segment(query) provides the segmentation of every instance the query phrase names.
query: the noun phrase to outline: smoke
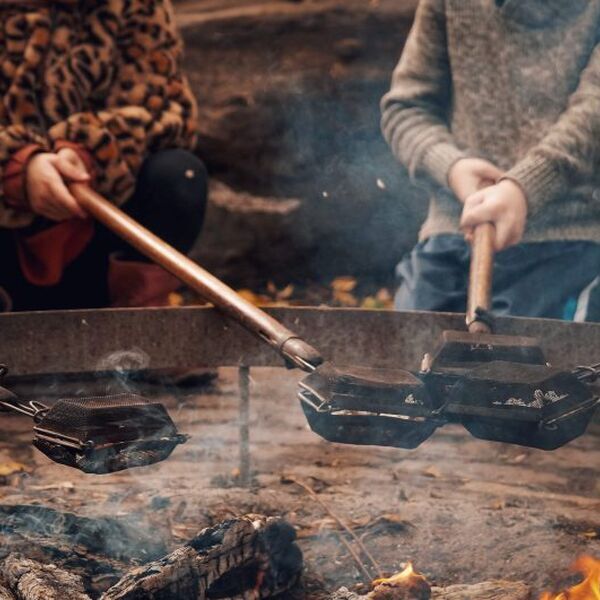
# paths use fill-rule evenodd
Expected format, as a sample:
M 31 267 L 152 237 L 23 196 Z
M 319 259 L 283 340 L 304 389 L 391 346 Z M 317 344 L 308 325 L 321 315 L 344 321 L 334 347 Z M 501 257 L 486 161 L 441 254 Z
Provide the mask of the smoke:
M 96 367 L 96 371 L 103 372 L 110 371 L 119 374 L 125 374 L 131 371 L 139 371 L 148 368 L 150 364 L 150 358 L 144 351 L 139 348 L 135 347 L 128 350 L 120 350 L 107 355 L 99 360 Z
M 141 349 L 137 347 L 120 350 L 109 354 L 101 358 L 96 365 L 96 371 L 100 374 L 108 374 L 113 379 L 113 383 L 119 388 L 125 391 L 134 393 L 138 389 L 134 382 L 133 374 L 148 369 L 150 365 L 150 357 Z

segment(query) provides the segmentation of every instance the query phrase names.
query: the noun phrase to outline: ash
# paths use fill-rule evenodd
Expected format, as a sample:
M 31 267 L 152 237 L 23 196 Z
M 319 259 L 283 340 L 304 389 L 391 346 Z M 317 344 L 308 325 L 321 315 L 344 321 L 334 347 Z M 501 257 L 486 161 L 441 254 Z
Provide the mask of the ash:
M 600 555 L 600 425 L 593 423 L 588 434 L 562 449 L 550 453 L 478 441 L 459 427 L 445 427 L 416 451 L 332 445 L 310 433 L 295 397 L 298 374 L 276 369 L 257 369 L 251 371 L 251 487 L 241 487 L 239 475 L 239 435 L 237 370 L 222 369 L 218 383 L 210 390 L 187 392 L 156 388 L 155 393 L 167 406 L 179 430 L 193 437 L 161 464 L 104 476 L 87 475 L 52 463 L 30 446 L 30 420 L 16 416 L 2 416 L 6 424 L 0 435 L 0 560 L 14 552 L 44 563 L 54 563 L 82 577 L 92 597 L 97 597 L 126 573 L 186 544 L 204 528 L 249 513 L 281 517 L 294 526 L 305 561 L 304 583 L 297 598 L 326 598 L 343 586 L 362 595 L 369 590 L 355 586 L 366 580 L 340 539 L 343 533 L 325 510 L 295 480 L 305 484 L 357 534 L 383 570 L 390 574 L 401 570 L 401 564 L 411 560 L 435 587 L 495 580 L 527 581 L 535 595 L 546 589 L 559 587 L 575 555 Z

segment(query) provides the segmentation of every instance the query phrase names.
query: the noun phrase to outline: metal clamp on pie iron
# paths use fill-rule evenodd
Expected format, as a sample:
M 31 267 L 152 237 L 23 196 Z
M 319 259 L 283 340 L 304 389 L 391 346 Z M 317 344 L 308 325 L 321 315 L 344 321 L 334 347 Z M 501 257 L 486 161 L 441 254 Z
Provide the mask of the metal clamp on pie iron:
M 55 462 L 76 468 L 86 473 L 103 474 L 153 464 L 168 458 L 176 446 L 187 441 L 189 437 L 179 433 L 163 405 L 152 402 L 138 395 L 128 394 L 82 398 L 59 399 L 51 408 L 39 402 L 22 402 L 9 390 L 0 387 L 0 407 L 31 417 L 35 423 L 33 445 Z M 6 367 L 2 367 L 1 375 L 6 374 Z
M 449 421 L 461 423 L 474 436 L 486 440 L 510 443 L 549 450 L 556 449 L 584 433 L 599 403 L 598 392 L 592 385 L 597 376 L 598 367 L 581 368 L 570 372 L 553 367 L 547 363 L 538 340 L 527 337 L 495 335 L 492 331 L 493 320 L 490 316 L 495 231 L 493 225 L 485 224 L 476 228 L 472 252 L 467 320 L 468 332 L 444 332 L 441 345 L 426 365 L 423 377 L 435 394 L 446 397 L 442 413 Z

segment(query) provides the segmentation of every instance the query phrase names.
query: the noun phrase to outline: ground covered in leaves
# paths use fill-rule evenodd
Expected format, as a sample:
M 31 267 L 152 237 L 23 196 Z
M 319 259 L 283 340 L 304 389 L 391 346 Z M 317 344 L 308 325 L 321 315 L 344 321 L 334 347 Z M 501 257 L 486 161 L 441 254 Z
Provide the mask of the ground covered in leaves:
M 53 561 L 86 576 L 89 588 L 98 592 L 112 585 L 130 567 L 158 557 L 193 537 L 200 529 L 228 517 L 251 512 L 283 516 L 296 527 L 306 564 L 304 590 L 298 590 L 298 598 L 322 598 L 342 586 L 364 591 L 367 575 L 392 574 L 410 559 L 436 586 L 500 579 L 528 582 L 538 597 L 542 591 L 572 582 L 568 567 L 579 554 L 600 555 L 600 433 L 597 423 L 585 437 L 552 454 L 478 441 L 456 426 L 442 429 L 417 451 L 340 446 L 323 442 L 308 430 L 295 396 L 296 375 L 272 368 L 252 371 L 251 439 L 252 443 L 252 484 L 248 490 L 240 486 L 238 464 L 238 403 L 236 370 L 223 370 L 215 388 L 201 393 L 170 389 L 160 391 L 180 429 L 193 437 L 165 463 L 108 476 L 85 475 L 51 463 L 29 446 L 30 423 L 24 418 L 3 415 L 0 439 L 0 558 L 15 549 L 46 562 Z M 373 561 L 342 528 L 338 519 L 358 537 Z M 351 555 L 349 547 L 361 558 L 361 567 Z

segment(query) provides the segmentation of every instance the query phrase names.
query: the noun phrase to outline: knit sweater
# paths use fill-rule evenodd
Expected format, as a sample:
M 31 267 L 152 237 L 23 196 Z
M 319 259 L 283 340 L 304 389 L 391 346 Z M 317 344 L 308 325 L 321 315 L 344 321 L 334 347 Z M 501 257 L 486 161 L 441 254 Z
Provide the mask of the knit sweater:
M 391 90 L 382 100 L 382 130 L 395 155 L 414 179 L 427 183 L 431 191 L 429 214 L 420 234 L 421 240 L 442 233 L 457 233 L 462 205 L 447 186 L 448 171 L 462 157 L 479 157 L 491 161 L 524 188 L 530 210 L 523 242 L 554 240 L 600 240 L 600 0 L 421 0 L 409 38 L 393 77 Z

